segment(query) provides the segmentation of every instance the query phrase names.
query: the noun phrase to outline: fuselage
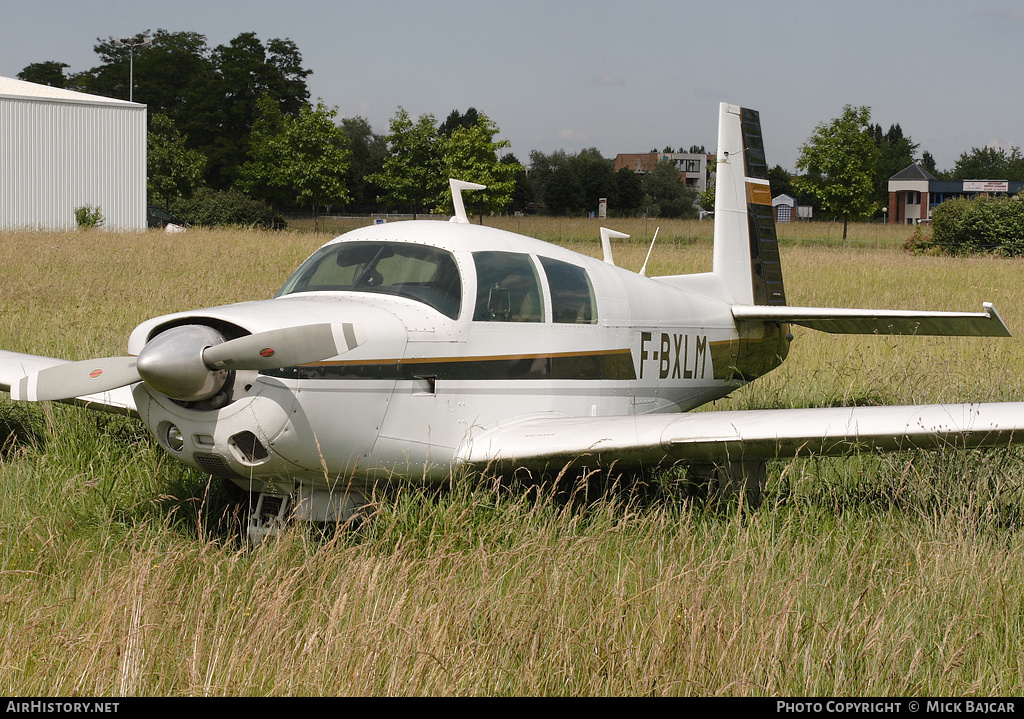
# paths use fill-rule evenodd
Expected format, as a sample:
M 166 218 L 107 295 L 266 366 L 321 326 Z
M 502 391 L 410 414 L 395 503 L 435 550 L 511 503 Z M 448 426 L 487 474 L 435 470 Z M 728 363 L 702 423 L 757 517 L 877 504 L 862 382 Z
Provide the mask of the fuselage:
M 166 398 L 142 383 L 133 389 L 139 413 L 163 445 L 184 462 L 261 490 L 274 484 L 363 482 L 381 475 L 442 478 L 450 473 L 459 449 L 476 434 L 506 423 L 541 417 L 588 417 L 686 411 L 721 396 L 776 366 L 787 354 L 785 327 L 764 323 L 738 328 L 726 297 L 713 274 L 650 278 L 538 240 L 486 227 L 431 221 L 383 224 L 353 231 L 334 240 L 305 262 L 276 298 L 165 316 L 142 323 L 129 338 L 129 353 L 136 354 L 156 333 L 181 324 L 209 324 L 231 336 L 302 324 L 345 322 L 364 326 L 367 341 L 344 355 L 317 363 L 231 377 L 229 394 L 214 403 L 183 403 Z

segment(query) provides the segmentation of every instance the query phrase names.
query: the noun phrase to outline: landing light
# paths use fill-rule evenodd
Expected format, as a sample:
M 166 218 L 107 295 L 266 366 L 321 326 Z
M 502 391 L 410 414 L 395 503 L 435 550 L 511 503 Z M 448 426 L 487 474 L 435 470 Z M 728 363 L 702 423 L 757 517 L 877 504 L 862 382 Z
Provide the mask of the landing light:
M 176 453 L 180 453 L 182 451 L 184 444 L 183 436 L 179 428 L 173 424 L 169 424 L 166 429 L 164 437 L 165 443 L 170 450 Z

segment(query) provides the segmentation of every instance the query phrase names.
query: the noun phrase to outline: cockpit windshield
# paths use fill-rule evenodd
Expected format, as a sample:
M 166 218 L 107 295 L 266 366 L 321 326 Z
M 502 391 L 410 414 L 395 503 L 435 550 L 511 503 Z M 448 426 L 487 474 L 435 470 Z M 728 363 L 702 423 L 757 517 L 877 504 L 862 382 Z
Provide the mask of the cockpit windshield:
M 277 293 L 277 297 L 304 292 L 350 291 L 396 295 L 422 302 L 453 319 L 457 318 L 461 309 L 462 286 L 458 267 L 451 253 L 434 247 L 408 243 L 371 241 L 353 241 L 331 244 L 322 248 L 305 261 Z

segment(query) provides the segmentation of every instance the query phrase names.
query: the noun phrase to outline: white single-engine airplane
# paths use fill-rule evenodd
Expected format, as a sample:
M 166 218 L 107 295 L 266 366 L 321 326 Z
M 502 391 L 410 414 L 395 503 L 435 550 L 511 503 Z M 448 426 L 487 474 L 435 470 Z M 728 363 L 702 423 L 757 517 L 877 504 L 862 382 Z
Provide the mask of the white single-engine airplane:
M 541 470 L 574 461 L 628 469 L 683 461 L 712 481 L 763 480 L 765 460 L 783 456 L 921 447 L 1002 445 L 1024 436 L 1024 403 L 862 407 L 686 413 L 772 370 L 787 357 L 793 324 L 835 333 L 1009 336 L 992 304 L 979 313 L 915 312 L 790 307 L 786 303 L 758 112 L 721 104 L 712 272 L 649 278 L 614 265 L 609 230 L 602 230 L 603 261 L 523 236 L 469 223 L 460 192 L 482 186 L 452 180 L 453 222 L 413 221 L 373 226 L 349 232 L 324 245 L 299 267 L 274 298 L 163 316 L 139 324 L 128 340 L 128 356 L 74 362 L 0 351 L 0 384 L 16 400 L 78 402 L 91 408 L 136 413 L 173 457 L 260 495 L 248 521 L 254 539 L 275 530 L 287 517 L 325 523 L 345 516 L 362 503 L 375 480 L 403 475 L 440 481 L 456 470 L 501 465 Z

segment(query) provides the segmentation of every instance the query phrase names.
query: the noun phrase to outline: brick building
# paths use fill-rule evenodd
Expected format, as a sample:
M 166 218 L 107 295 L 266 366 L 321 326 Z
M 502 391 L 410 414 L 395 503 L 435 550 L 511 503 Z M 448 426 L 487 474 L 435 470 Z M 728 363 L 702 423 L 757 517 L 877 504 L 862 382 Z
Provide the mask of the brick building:
M 940 180 L 919 165 L 913 164 L 890 178 L 888 183 L 889 195 L 888 215 L 890 224 L 914 224 L 931 221 L 932 209 L 945 200 L 957 197 L 976 197 L 980 195 L 1016 195 L 1024 186 L 1024 182 L 1000 180 Z

